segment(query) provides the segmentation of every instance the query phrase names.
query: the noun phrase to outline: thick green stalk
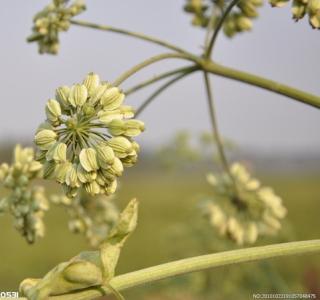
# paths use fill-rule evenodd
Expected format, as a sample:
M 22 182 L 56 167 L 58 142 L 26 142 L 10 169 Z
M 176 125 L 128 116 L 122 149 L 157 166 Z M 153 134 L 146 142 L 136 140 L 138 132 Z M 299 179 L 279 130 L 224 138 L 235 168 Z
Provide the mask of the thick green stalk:
M 316 108 L 320 108 L 320 97 L 297 89 L 265 78 L 242 71 L 220 65 L 211 61 L 203 61 L 201 64 L 201 68 L 206 71 L 223 77 L 239 81 L 265 89 L 275 93 L 280 94 Z
M 135 115 L 136 117 L 141 114 L 148 105 L 159 95 L 165 90 L 176 82 L 198 69 L 191 69 L 179 75 L 168 81 L 168 82 L 161 86 L 144 101 L 141 105 L 136 111 Z
M 143 40 L 156 44 L 181 53 L 189 53 L 183 49 L 168 42 L 159 39 L 154 37 L 151 37 L 141 33 L 133 32 L 111 26 L 101 25 L 84 21 L 78 20 L 71 20 L 70 23 L 74 25 L 90 28 L 95 29 L 117 33 L 129 36 Z
M 181 73 L 185 73 L 185 72 L 190 70 L 194 70 L 198 68 L 197 66 L 191 66 L 187 67 L 184 67 L 169 71 L 153 77 L 147 80 L 142 82 L 131 88 L 126 90 L 124 93 L 127 95 L 129 95 L 137 91 L 154 83 L 158 81 L 177 74 Z
M 115 289 L 119 291 L 171 277 L 222 266 L 255 261 L 263 260 L 271 258 L 282 257 L 292 255 L 310 254 L 320 252 L 320 240 L 305 241 L 285 243 L 270 245 L 223 252 L 206 255 L 184 259 L 156 266 L 117 276 L 110 281 L 110 285 Z M 88 300 L 97 298 L 110 293 L 107 287 L 101 287 L 97 288 L 90 288 L 68 294 L 52 297 L 49 298 L 52 300 Z
M 163 53 L 165 54 L 160 54 L 152 57 L 138 64 L 127 71 L 121 75 L 115 80 L 113 84 L 114 86 L 118 86 L 126 80 L 137 72 L 146 67 L 154 63 L 167 59 L 175 58 L 178 59 L 182 59 L 192 61 L 194 61 L 194 59 L 188 55 L 187 54 L 177 53 Z

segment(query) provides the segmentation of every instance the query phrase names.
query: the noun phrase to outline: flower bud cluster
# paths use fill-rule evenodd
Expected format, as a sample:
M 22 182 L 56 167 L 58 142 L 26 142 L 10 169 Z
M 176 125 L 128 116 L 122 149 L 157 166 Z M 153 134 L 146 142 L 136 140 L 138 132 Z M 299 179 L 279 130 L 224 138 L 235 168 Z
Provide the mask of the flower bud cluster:
M 14 153 L 14 160 L 11 166 L 5 163 L 0 165 L 0 184 L 10 192 L 5 197 L 0 200 L 0 212 L 8 212 L 13 216 L 15 220 L 14 224 L 16 228 L 26 239 L 29 243 L 33 243 L 38 237 L 44 237 L 44 224 L 43 222 L 44 212 L 48 210 L 48 202 L 45 195 L 43 187 L 37 186 L 31 186 L 31 181 L 42 177 L 42 164 L 34 160 L 34 153 L 32 148 L 23 148 L 19 145 L 16 145 Z
M 71 232 L 83 234 L 92 247 L 98 247 L 106 238 L 111 228 L 113 228 L 119 217 L 119 211 L 112 201 L 112 196 L 107 197 L 102 195 L 92 197 L 85 193 L 81 193 L 76 199 L 71 199 L 65 196 L 60 196 L 54 195 L 51 199 L 53 203 L 63 206 L 67 211 L 71 219 L 69 222 L 69 228 Z
M 121 176 L 125 167 L 133 166 L 136 162 L 140 146 L 132 139 L 145 130 L 143 122 L 133 119 L 134 112 L 131 107 L 122 105 L 125 97 L 120 89 L 106 82 L 101 82 L 98 75 L 90 73 L 81 84 L 76 84 L 71 87 L 63 86 L 57 89 L 55 99 L 51 99 L 47 102 L 46 109 L 47 121 L 38 128 L 35 137 L 35 142 L 38 148 L 37 159 L 44 164 L 44 178 L 52 178 L 62 185 L 67 197 L 76 197 L 78 189 L 82 187 L 91 195 L 101 194 L 112 195 L 117 189 L 117 178 Z
M 275 234 L 281 227 L 281 220 L 287 215 L 287 209 L 283 206 L 281 198 L 275 194 L 271 188 L 262 186 L 260 182 L 252 177 L 244 166 L 239 163 L 234 163 L 230 170 L 233 180 L 227 174 L 219 175 L 208 174 L 208 181 L 213 187 L 213 196 L 211 200 L 205 201 L 203 206 L 205 214 L 208 218 L 211 225 L 216 228 L 220 235 L 230 238 L 239 245 L 246 243 L 252 244 L 256 241 L 259 235 L 266 235 Z
M 226 19 L 223 26 L 223 30 L 226 36 L 233 37 L 237 33 L 251 30 L 253 25 L 252 24 L 252 19 L 258 17 L 258 13 L 257 9 L 263 4 L 262 0 L 241 0 L 237 5 L 235 9 L 233 9 Z M 192 24 L 196 26 L 207 27 L 209 24 L 212 12 L 214 15 L 214 19 L 213 26 L 215 27 L 217 23 L 221 17 L 225 6 L 225 1 L 221 0 L 220 1 L 200 0 L 187 0 L 187 3 L 184 8 L 186 12 L 192 13 L 193 17 Z
M 292 4 L 291 8 L 292 16 L 295 21 L 299 21 L 300 19 L 304 18 L 305 15 L 308 15 L 310 25 L 315 29 L 320 29 L 320 0 L 293 0 L 291 6 Z M 274 7 L 282 7 L 286 5 L 289 1 L 290 0 L 269 0 L 269 3 Z
M 41 11 L 35 15 L 33 20 L 34 24 L 32 29 L 33 33 L 27 38 L 28 42 L 32 42 L 37 41 L 39 48 L 39 53 L 57 54 L 59 49 L 59 33 L 68 30 L 70 26 L 70 22 L 71 18 L 79 14 L 85 10 L 85 3 L 81 0 L 75 0 L 71 5 L 67 5 L 67 1 L 63 0 L 53 0 L 53 2 L 48 5 Z

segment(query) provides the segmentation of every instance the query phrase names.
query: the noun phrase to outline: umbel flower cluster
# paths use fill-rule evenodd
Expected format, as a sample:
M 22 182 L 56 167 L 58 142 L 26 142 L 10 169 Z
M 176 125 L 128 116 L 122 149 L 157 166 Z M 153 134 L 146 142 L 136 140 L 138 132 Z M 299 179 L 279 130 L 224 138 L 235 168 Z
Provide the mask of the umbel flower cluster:
M 50 99 L 47 103 L 46 108 L 47 122 L 40 125 L 35 136 L 35 142 L 38 148 L 37 159 L 44 164 L 44 178 L 52 178 L 62 185 L 67 196 L 72 198 L 76 196 L 79 189 L 83 188 L 91 195 L 103 194 L 110 195 L 116 191 L 117 183 L 117 177 L 121 176 L 125 167 L 129 167 L 135 164 L 139 150 L 139 145 L 132 139 L 144 130 L 143 122 L 133 119 L 135 113 L 131 107 L 122 105 L 125 97 L 120 89 L 106 82 L 101 82 L 98 75 L 90 73 L 81 84 L 76 84 L 70 87 L 62 86 L 56 90 L 56 99 Z
M 237 33 L 251 30 L 253 25 L 251 20 L 258 17 L 258 7 L 262 6 L 263 2 L 262 0 L 241 0 L 237 5 L 235 9 L 228 15 L 224 23 L 223 28 L 225 35 L 229 37 L 233 37 Z M 213 14 L 213 19 L 212 26 L 216 26 L 217 23 L 221 17 L 223 11 L 226 4 L 224 0 L 187 0 L 187 3 L 184 8 L 186 12 L 193 14 L 192 24 L 196 26 L 207 27 L 210 22 L 212 12 Z
M 66 0 L 53 0 L 53 2 L 48 5 L 41 11 L 35 15 L 33 20 L 34 24 L 32 29 L 33 33 L 27 38 L 28 42 L 32 42 L 37 41 L 39 48 L 39 53 L 57 54 L 59 50 L 59 33 L 68 30 L 70 26 L 70 22 L 71 18 L 79 14 L 85 10 L 85 3 L 81 0 L 75 0 L 72 4 L 68 5 Z
M 292 16 L 295 21 L 299 21 L 300 19 L 304 18 L 305 15 L 308 15 L 310 25 L 315 29 L 320 29 L 320 0 L 293 0 L 292 3 L 292 9 L 291 7 Z M 282 7 L 286 5 L 290 0 L 269 0 L 270 4 L 275 7 Z
M 90 196 L 82 191 L 76 199 L 71 199 L 63 195 L 60 196 L 56 195 L 52 196 L 51 201 L 56 204 L 64 207 L 67 211 L 70 217 L 69 228 L 71 232 L 83 234 L 91 246 L 95 248 L 99 246 L 105 239 L 118 220 L 119 218 L 119 212 L 112 200 L 112 196 L 107 197 L 103 195 L 99 195 L 95 197 Z
M 262 186 L 260 182 L 252 177 L 244 166 L 239 163 L 234 163 L 231 168 L 232 181 L 229 174 L 218 175 L 208 174 L 208 181 L 213 187 L 213 198 L 204 202 L 204 211 L 209 220 L 210 224 L 217 229 L 218 233 L 231 239 L 239 245 L 246 243 L 252 244 L 256 241 L 259 235 L 268 235 L 276 233 L 281 227 L 280 221 L 286 216 L 287 211 L 282 203 L 282 199 L 274 193 L 271 188 Z
M 7 196 L 1 199 L 0 200 L 0 213 L 8 211 L 15 219 L 14 224 L 16 228 L 26 239 L 29 243 L 33 243 L 38 237 L 44 237 L 44 225 L 43 220 L 44 212 L 48 210 L 49 207 L 47 199 L 44 192 L 44 188 L 39 186 L 31 186 L 30 184 L 32 180 L 42 177 L 42 164 L 34 160 L 34 152 L 32 148 L 22 148 L 20 145 L 16 145 L 14 152 L 14 160 L 11 166 L 3 162 L 0 167 L 0 184 L 8 190 Z

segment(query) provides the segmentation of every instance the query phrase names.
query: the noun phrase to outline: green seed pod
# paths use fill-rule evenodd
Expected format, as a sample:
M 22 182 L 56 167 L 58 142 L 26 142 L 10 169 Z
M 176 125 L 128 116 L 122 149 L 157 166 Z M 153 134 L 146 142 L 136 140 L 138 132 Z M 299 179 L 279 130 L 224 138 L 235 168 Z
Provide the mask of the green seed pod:
M 107 125 L 109 125 L 110 122 L 114 120 L 119 120 L 123 119 L 123 115 L 119 108 L 118 110 L 106 111 L 102 110 L 98 112 L 99 121 Z
M 83 85 L 79 84 L 75 84 L 77 85 L 72 86 L 70 91 L 70 95 L 69 96 L 68 101 L 72 106 L 77 107 L 82 107 L 85 103 L 87 99 L 88 95 L 88 93 L 87 88 Z
M 129 120 L 125 121 L 125 129 L 126 127 L 124 134 L 125 135 L 129 137 L 134 137 L 138 135 L 145 130 L 145 127 L 143 122 L 142 121 L 131 119 L 133 120 Z
M 64 183 L 66 182 L 67 174 L 72 167 L 72 164 L 69 162 L 62 162 L 56 166 L 55 172 L 55 176 L 56 180 L 60 183 Z
M 120 158 L 126 157 L 126 156 L 132 152 L 133 148 L 132 144 L 127 138 L 123 137 L 113 137 L 107 142 L 110 147 L 114 150 L 116 156 Z
M 68 159 L 66 158 L 67 150 L 67 145 L 64 143 L 60 143 L 58 142 L 51 146 L 46 155 L 46 159 L 49 161 L 53 160 L 57 163 L 64 162 Z
M 109 133 L 113 135 L 114 136 L 118 136 L 123 135 L 126 131 L 126 125 L 124 121 L 123 120 L 115 119 L 108 123 L 108 129 Z
M 113 180 L 115 181 L 112 181 L 110 185 L 107 186 L 105 190 L 107 195 L 111 195 L 114 194 L 117 188 L 117 180 Z
M 253 3 L 248 1 L 249 0 L 244 1 L 242 0 L 238 5 L 241 11 L 244 15 L 245 16 L 249 18 L 254 18 L 258 16 L 258 12 L 256 7 Z
M 54 131 L 45 129 L 43 129 L 38 132 L 35 137 L 35 142 L 38 147 L 42 150 L 48 150 L 52 144 L 53 145 L 55 143 L 57 136 L 57 135 Z
M 70 93 L 70 88 L 66 86 L 63 86 L 56 89 L 56 98 L 57 100 L 60 104 L 64 110 L 68 108 L 70 104 L 68 100 Z
M 236 19 L 236 26 L 237 30 L 241 32 L 243 31 L 247 31 L 251 30 L 253 25 L 251 20 L 247 17 L 240 15 L 238 15 Z
M 85 148 L 87 149 L 82 149 L 79 156 L 80 162 L 83 168 L 88 172 L 95 171 L 99 169 L 99 166 L 97 161 L 97 157 L 95 149 L 91 148 Z
M 115 156 L 113 149 L 109 146 L 101 144 L 102 145 L 99 145 L 95 148 L 97 152 L 97 157 L 99 165 L 103 168 L 106 168 L 114 162 Z
M 309 22 L 312 27 L 316 29 L 319 29 L 320 27 L 320 0 L 310 0 L 308 3 L 307 11 L 309 16 Z
M 119 177 L 122 175 L 124 168 L 123 170 L 123 165 L 120 159 L 116 157 L 115 156 L 114 163 L 110 166 L 109 166 L 107 170 L 112 174 Z
M 73 164 L 68 170 L 68 172 L 66 174 L 66 181 L 65 181 L 68 186 L 73 187 L 79 187 L 80 185 L 79 180 L 78 182 L 77 169 L 77 165 Z
M 125 96 L 120 90 L 120 89 L 116 87 L 112 87 L 108 89 L 107 89 L 102 96 L 100 102 L 104 109 L 105 110 L 112 110 L 116 109 L 120 107 L 124 100 Z
M 100 79 L 98 75 L 94 73 L 90 72 L 92 73 L 89 73 L 85 79 L 84 78 L 83 85 L 87 88 L 88 94 L 91 97 L 100 84 Z
M 95 171 L 89 172 L 88 172 L 83 168 L 81 164 L 78 164 L 77 171 L 78 178 L 80 182 L 85 183 L 91 182 L 95 180 L 97 176 L 97 173 Z
M 84 184 L 84 187 L 87 193 L 91 195 L 95 195 L 100 193 L 101 189 L 100 190 L 100 186 L 96 181 L 92 181 L 92 182 Z
M 99 100 L 100 102 L 101 98 L 106 91 L 110 86 L 110 84 L 108 83 L 104 83 L 100 85 L 95 89 L 90 98 L 89 101 L 90 104 L 95 105 Z
M 46 109 L 46 113 L 48 121 L 55 124 L 59 125 L 59 118 L 61 115 L 61 108 L 59 102 L 53 99 L 51 99 L 47 102 Z
M 301 19 L 305 16 L 307 10 L 307 6 L 299 0 L 294 0 L 292 6 L 291 10 L 293 18 L 293 19 L 297 21 Z

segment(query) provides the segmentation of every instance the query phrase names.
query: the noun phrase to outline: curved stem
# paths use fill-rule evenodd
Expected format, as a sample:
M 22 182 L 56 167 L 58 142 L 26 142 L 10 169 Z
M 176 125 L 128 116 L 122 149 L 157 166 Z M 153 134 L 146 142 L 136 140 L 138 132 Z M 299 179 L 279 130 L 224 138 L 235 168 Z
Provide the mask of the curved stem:
M 259 76 L 220 65 L 211 61 L 205 61 L 201 63 L 201 68 L 209 73 L 211 73 L 227 78 L 239 81 L 265 89 L 275 93 L 283 95 L 308 105 L 318 108 L 320 108 L 320 97 L 297 89 Z
M 223 252 L 189 258 L 167 263 L 118 276 L 112 279 L 109 284 L 118 291 L 171 277 L 222 266 L 255 261 L 263 260 L 271 258 L 282 257 L 292 255 L 310 254 L 320 252 L 320 240 L 305 241 L 285 243 L 243 249 Z M 108 287 L 94 287 L 63 295 L 50 297 L 51 300 L 90 300 L 111 293 Z
M 213 135 L 213 136 L 216 142 L 218 152 L 220 159 L 221 162 L 225 171 L 228 175 L 231 180 L 234 187 L 235 192 L 237 192 L 236 184 L 232 175 L 230 171 L 230 167 L 225 153 L 223 143 L 219 131 L 217 120 L 213 96 L 209 78 L 208 73 L 204 72 L 204 76 L 205 88 L 206 89 L 209 112 L 212 127 Z
M 216 40 L 226 18 L 229 14 L 234 6 L 238 4 L 241 0 L 233 0 L 227 7 L 225 11 L 223 13 L 217 25 L 209 43 L 205 53 L 205 57 L 208 58 L 210 57 Z
M 183 73 L 185 72 L 193 69 L 194 70 L 198 68 L 199 67 L 193 66 L 188 66 L 190 67 L 185 67 L 181 68 L 166 72 L 156 76 L 152 77 L 152 78 L 140 83 L 133 87 L 125 91 L 124 94 L 128 96 L 129 95 L 145 87 L 158 81 L 166 78 L 179 73 Z
M 157 38 L 148 36 L 144 34 L 133 32 L 126 30 L 110 26 L 102 25 L 97 24 L 79 20 L 71 20 L 70 23 L 74 25 L 90 28 L 95 29 L 117 33 L 129 36 L 143 40 L 156 44 L 181 53 L 189 53 L 183 49 L 168 42 L 161 40 Z
M 165 90 L 176 82 L 190 74 L 196 70 L 198 69 L 196 68 L 194 69 L 192 69 L 179 75 L 170 80 L 166 83 L 160 87 L 144 101 L 141 105 L 136 111 L 135 116 L 136 116 L 140 115 L 149 104 L 159 95 Z
M 115 80 L 113 84 L 114 86 L 118 86 L 131 76 L 140 70 L 152 64 L 162 60 L 173 58 L 183 59 L 187 60 L 196 61 L 190 56 L 185 54 L 177 53 L 165 53 L 163 54 L 157 55 L 150 58 L 144 61 L 133 67 L 124 73 Z

